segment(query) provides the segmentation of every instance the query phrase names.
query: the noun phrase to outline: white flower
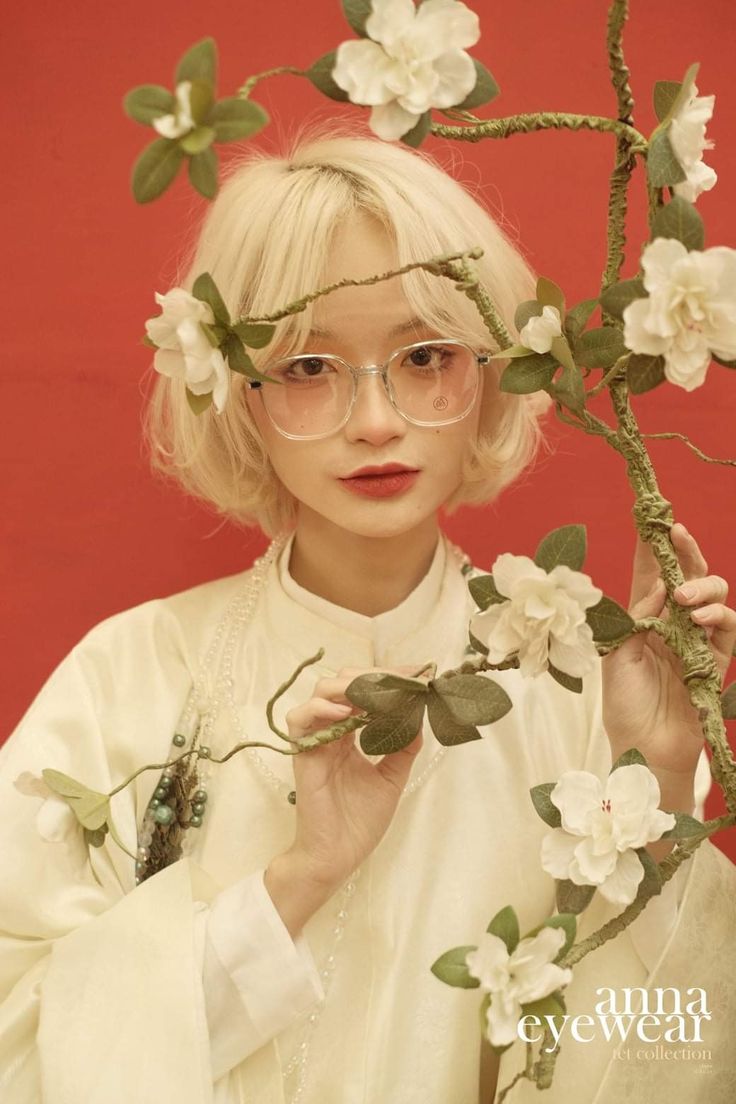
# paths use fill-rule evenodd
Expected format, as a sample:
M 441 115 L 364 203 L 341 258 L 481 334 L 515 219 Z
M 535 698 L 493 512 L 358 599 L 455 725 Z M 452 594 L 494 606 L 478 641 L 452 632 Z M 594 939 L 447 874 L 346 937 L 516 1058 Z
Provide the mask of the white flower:
M 199 323 L 213 324 L 214 317 L 211 307 L 181 288 L 176 287 L 163 295 L 156 293 L 155 298 L 162 309 L 161 315 L 145 322 L 147 335 L 158 348 L 154 358 L 154 368 L 163 375 L 184 380 L 190 391 L 196 395 L 212 392 L 215 409 L 221 414 L 228 397 L 231 375 L 221 351 L 211 345 Z
M 520 331 L 519 340 L 521 344 L 537 353 L 544 353 L 549 352 L 554 338 L 561 336 L 562 332 L 561 319 L 559 311 L 555 306 L 545 305 L 541 315 L 532 317 Z
M 660 791 L 657 779 L 648 768 L 639 763 L 613 770 L 604 784 L 594 775 L 585 771 L 572 771 L 564 773 L 550 794 L 551 801 L 560 810 L 562 827 L 554 829 L 543 839 L 541 856 L 543 869 L 558 879 L 568 879 L 577 885 L 595 885 L 609 902 L 625 906 L 634 900 L 645 871 L 634 850 L 656 840 L 675 825 L 675 816 L 659 809 Z
M 70 805 L 60 796 L 51 790 L 42 779 L 28 772 L 24 772 L 15 779 L 14 786 L 23 795 L 40 797 L 44 799 L 36 818 L 36 825 L 40 836 L 47 841 L 56 843 L 71 842 L 73 835 L 79 832 L 80 825 Z
M 702 158 L 704 150 L 713 148 L 713 142 L 705 138 L 706 124 L 712 118 L 715 95 L 699 97 L 697 87 L 693 84 L 690 98 L 672 119 L 668 133 L 673 152 L 686 174 L 686 180 L 674 185 L 674 193 L 693 203 L 702 192 L 710 190 L 717 181 L 717 173 L 703 162 Z
M 477 949 L 468 953 L 466 963 L 470 974 L 479 980 L 482 989 L 492 996 L 487 1012 L 488 1039 L 495 1046 L 504 1046 L 516 1041 L 518 1022 L 523 1013 L 521 1005 L 541 999 L 569 983 L 572 977 L 572 970 L 556 966 L 552 960 L 557 956 L 565 941 L 565 933 L 561 928 L 543 927 L 534 937 L 522 939 L 510 955 L 502 939 L 495 935 L 486 933 Z
M 727 360 L 736 358 L 736 251 L 727 247 L 714 247 L 704 251 L 689 251 L 679 240 L 657 238 L 646 247 L 642 256 L 644 284 L 650 296 L 630 303 L 624 311 L 624 343 L 635 353 L 665 356 L 665 376 L 669 381 L 689 391 L 703 384 L 712 352 Z
M 190 132 L 196 125 L 192 116 L 191 105 L 191 81 L 182 81 L 177 86 L 175 92 L 176 105 L 174 113 L 160 116 L 152 121 L 152 125 L 156 131 L 164 137 L 170 139 L 176 139 Z
M 530 558 L 504 553 L 497 558 L 491 571 L 497 589 L 508 601 L 492 605 L 485 611 L 475 615 L 470 626 L 472 634 L 488 648 L 490 662 L 501 662 L 510 655 L 519 653 L 521 675 L 535 677 L 548 669 L 548 663 L 571 676 L 581 676 L 591 669 L 597 660 L 592 630 L 585 620 L 585 610 L 597 604 L 602 597 L 602 591 L 593 585 L 590 577 L 563 565 L 557 565 L 548 574 Z
M 337 49 L 333 78 L 354 103 L 372 106 L 370 126 L 379 137 L 389 140 L 397 139 L 412 129 L 429 108 L 447 108 L 461 103 L 475 86 L 477 75 L 474 64 L 464 48 L 474 45 L 480 37 L 478 16 L 458 0 L 427 0 L 418 7 L 410 0 L 373 0 L 372 11 L 365 24 L 369 38 L 344 42 Z

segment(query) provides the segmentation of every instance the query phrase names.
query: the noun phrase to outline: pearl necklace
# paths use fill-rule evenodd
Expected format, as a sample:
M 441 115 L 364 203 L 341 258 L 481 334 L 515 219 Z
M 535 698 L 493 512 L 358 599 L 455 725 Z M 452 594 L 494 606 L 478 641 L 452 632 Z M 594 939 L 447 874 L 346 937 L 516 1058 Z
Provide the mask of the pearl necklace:
M 234 659 L 243 628 L 250 623 L 270 570 L 283 550 L 287 538 L 281 537 L 273 541 L 265 553 L 255 561 L 245 585 L 233 598 L 220 618 L 208 648 L 203 656 L 174 737 L 172 752 L 179 753 L 185 741 L 199 747 L 201 756 L 197 760 L 197 784 L 199 794 L 205 794 L 211 767 L 207 761 L 216 720 L 225 706 L 228 724 L 238 744 L 249 739 L 243 729 L 234 696 Z M 300 1042 L 282 1069 L 285 1087 L 290 1083 L 289 1104 L 299 1104 L 305 1088 L 309 1048 L 324 1006 L 324 1000 L 319 1008 L 311 1011 L 305 1019 Z M 337 896 L 331 946 L 319 969 L 325 1001 L 329 992 L 337 961 L 337 953 L 349 916 L 349 903 L 355 893 L 360 870 L 355 870 Z M 273 771 L 254 747 L 244 751 L 273 792 L 291 797 L 290 786 Z M 441 745 L 422 772 L 403 789 L 403 796 L 414 793 L 436 769 L 447 750 Z M 146 820 L 140 843 L 137 868 L 137 880 L 142 880 L 150 842 L 151 827 Z M 464 552 L 448 541 L 448 548 L 465 574 L 470 570 L 470 560 Z M 182 853 L 191 852 L 195 840 L 186 832 L 181 847 Z

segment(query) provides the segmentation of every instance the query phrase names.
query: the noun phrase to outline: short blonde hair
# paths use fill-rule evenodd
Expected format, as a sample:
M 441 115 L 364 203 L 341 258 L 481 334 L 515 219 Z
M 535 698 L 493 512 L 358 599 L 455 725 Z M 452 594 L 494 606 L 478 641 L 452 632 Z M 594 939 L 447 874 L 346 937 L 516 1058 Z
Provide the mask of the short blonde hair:
M 199 272 L 210 271 L 232 315 L 266 315 L 325 284 L 325 264 L 334 230 L 352 214 L 361 213 L 378 218 L 395 245 L 399 266 L 437 255 L 481 246 L 485 255 L 475 263 L 481 280 L 512 334 L 515 308 L 520 301 L 534 297 L 535 279 L 528 265 L 497 224 L 468 191 L 425 154 L 363 136 L 335 133 L 298 139 L 285 157 L 250 151 L 232 167 L 205 220 L 181 286 L 190 287 Z M 245 400 L 243 377 L 235 377 L 230 401 L 220 416 L 211 409 L 198 417 L 190 411 L 182 381 L 158 376 L 145 420 L 154 468 L 174 477 L 188 492 L 210 504 L 219 513 L 243 525 L 257 524 L 269 535 L 289 529 L 295 522 L 295 500 L 276 477 Z M 478 434 L 469 446 L 462 484 L 444 508 L 450 511 L 462 504 L 490 501 L 530 463 L 540 442 L 539 416 L 546 407 L 545 396 L 516 396 L 498 391 L 498 378 L 505 362 L 494 361 L 485 371 Z M 420 270 L 399 278 L 411 309 L 428 325 L 481 349 L 494 346 L 475 306 L 448 281 Z M 284 355 L 298 347 L 311 325 L 312 308 L 279 323 L 275 339 Z

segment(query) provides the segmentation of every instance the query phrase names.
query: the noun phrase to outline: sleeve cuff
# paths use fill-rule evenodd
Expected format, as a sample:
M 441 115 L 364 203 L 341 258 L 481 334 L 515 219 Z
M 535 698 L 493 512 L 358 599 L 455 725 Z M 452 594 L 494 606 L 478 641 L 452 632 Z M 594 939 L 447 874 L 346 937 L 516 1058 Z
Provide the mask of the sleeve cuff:
M 297 1018 L 323 997 L 321 982 L 306 939 L 302 933 L 294 941 L 280 917 L 264 885 L 263 870 L 243 879 L 218 894 L 209 908 L 206 930 L 206 943 L 229 977 L 252 1025 L 253 1033 L 261 1045 L 283 1031 Z M 205 991 L 210 990 L 205 977 Z M 205 974 L 207 970 L 207 955 L 205 955 Z

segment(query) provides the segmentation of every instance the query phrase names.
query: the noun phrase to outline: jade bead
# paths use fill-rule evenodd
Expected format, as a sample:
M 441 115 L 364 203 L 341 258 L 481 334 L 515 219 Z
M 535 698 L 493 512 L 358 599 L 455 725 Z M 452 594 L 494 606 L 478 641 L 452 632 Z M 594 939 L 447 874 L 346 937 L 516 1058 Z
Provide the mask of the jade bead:
M 161 804 L 160 799 L 154 796 L 149 803 L 149 807 L 155 809 Z
M 154 797 L 161 799 L 166 797 L 168 787 L 164 787 L 159 785 L 154 792 Z
M 198 750 L 198 756 L 201 758 L 209 758 L 211 754 L 211 749 L 205 745 L 201 745 Z
M 205 803 L 207 800 L 207 791 L 199 789 L 194 792 L 193 797 L 193 801 L 197 803 Z
M 173 744 L 178 747 L 183 747 L 186 742 L 186 738 L 180 734 L 176 734 L 173 738 Z
M 155 808 L 154 818 L 157 823 L 163 825 L 168 825 L 174 820 L 174 811 L 170 806 L 163 804 Z
M 202 815 L 192 815 L 190 819 L 190 825 L 193 827 L 200 827 L 202 824 Z
M 201 802 L 195 802 L 192 806 L 192 813 L 196 816 L 201 817 L 205 810 L 205 804 Z

